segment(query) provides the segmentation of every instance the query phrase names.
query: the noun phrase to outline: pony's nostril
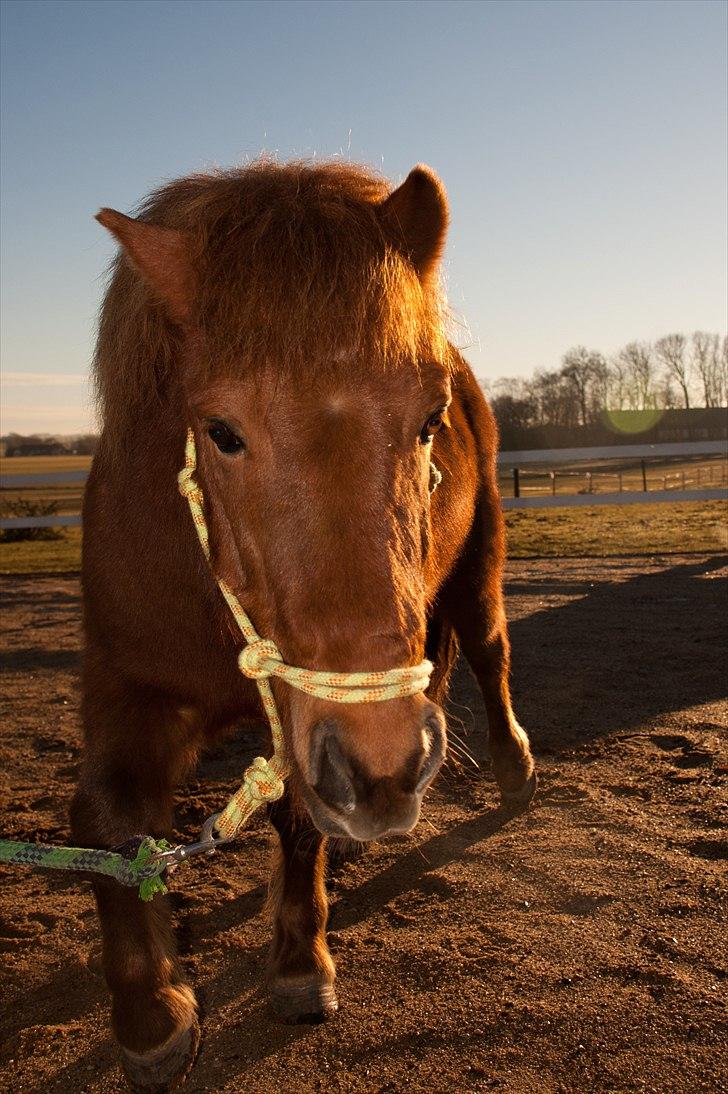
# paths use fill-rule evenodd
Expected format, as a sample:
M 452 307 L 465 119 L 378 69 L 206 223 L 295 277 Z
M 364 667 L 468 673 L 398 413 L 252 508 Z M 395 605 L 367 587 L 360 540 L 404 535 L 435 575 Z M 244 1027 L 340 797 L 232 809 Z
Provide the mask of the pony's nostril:
M 313 788 L 320 799 L 327 805 L 338 812 L 349 814 L 355 810 L 356 800 L 351 768 L 346 758 L 336 735 L 336 724 L 328 720 L 317 727 L 317 731 L 311 768 Z
M 423 741 L 425 754 L 417 781 L 416 793 L 423 793 L 441 765 L 445 754 L 445 734 L 442 716 L 438 713 L 433 712 L 426 719 L 423 728 Z

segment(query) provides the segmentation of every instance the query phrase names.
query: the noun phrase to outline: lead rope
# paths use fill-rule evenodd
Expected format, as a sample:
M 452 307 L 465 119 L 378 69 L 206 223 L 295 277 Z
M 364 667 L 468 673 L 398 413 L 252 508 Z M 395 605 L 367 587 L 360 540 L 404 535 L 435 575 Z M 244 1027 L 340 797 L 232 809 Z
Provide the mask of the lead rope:
M 140 899 L 147 901 L 166 890 L 161 874 L 197 853 L 210 853 L 218 843 L 229 841 L 262 803 L 277 801 L 283 794 L 287 771 L 282 726 L 269 680 L 275 676 L 307 694 L 339 703 L 376 702 L 413 695 L 427 688 L 433 668 L 428 659 L 415 666 L 376 672 L 335 673 L 303 669 L 287 665 L 274 641 L 259 636 L 234 593 L 222 578 L 215 578 L 246 642 L 237 660 L 242 673 L 256 682 L 271 729 L 273 754 L 269 760 L 258 755 L 247 769 L 242 783 L 223 810 L 207 820 L 199 842 L 173 848 L 166 840 L 143 836 L 135 837 L 116 850 L 65 847 L 0 839 L 0 862 L 106 875 L 126 886 L 139 886 Z M 184 469 L 178 475 L 179 492 L 187 499 L 203 553 L 210 563 L 209 535 L 204 510 L 204 495 L 194 476 L 197 467 L 194 434 L 190 428 L 187 435 Z M 442 479 L 439 470 L 431 463 L 429 490 L 431 495 Z
M 216 580 L 246 642 L 238 658 L 239 671 L 256 682 L 271 728 L 273 754 L 270 760 L 258 756 L 246 771 L 242 784 L 224 809 L 215 819 L 214 828 L 225 841 L 232 839 L 239 828 L 262 803 L 278 800 L 284 792 L 284 780 L 288 772 L 285 756 L 282 726 L 269 681 L 270 677 L 277 677 L 306 694 L 338 703 L 378 702 L 413 695 L 427 688 L 433 668 L 431 661 L 425 660 L 418 665 L 374 672 L 339 673 L 303 669 L 286 664 L 273 640 L 260 638 L 236 596 L 224 580 L 216 576 Z M 180 493 L 187 499 L 204 555 L 210 563 L 209 535 L 204 510 L 203 492 L 194 477 L 197 466 L 195 439 L 191 428 L 187 435 L 184 467 L 178 477 Z M 430 493 L 439 482 L 439 473 L 432 465 L 430 481 Z

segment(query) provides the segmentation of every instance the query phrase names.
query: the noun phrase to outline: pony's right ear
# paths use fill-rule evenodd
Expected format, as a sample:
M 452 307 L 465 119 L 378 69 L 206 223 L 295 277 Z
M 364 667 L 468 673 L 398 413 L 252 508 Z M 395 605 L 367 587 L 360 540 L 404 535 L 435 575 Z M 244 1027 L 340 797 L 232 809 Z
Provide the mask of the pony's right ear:
M 131 263 L 166 306 L 171 318 L 182 326 L 189 320 L 194 294 L 194 275 L 189 253 L 189 240 L 185 232 L 150 224 L 129 217 L 113 209 L 103 208 L 95 217 L 118 240 Z

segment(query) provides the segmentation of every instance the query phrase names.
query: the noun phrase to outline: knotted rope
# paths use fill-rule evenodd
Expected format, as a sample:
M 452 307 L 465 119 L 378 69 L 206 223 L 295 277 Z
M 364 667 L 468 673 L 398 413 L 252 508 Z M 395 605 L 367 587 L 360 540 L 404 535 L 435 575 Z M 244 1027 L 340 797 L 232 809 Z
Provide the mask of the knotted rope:
M 166 865 L 158 858 L 170 849 L 169 843 L 162 839 L 156 841 L 150 837 L 139 837 L 130 841 L 125 854 L 119 851 L 57 846 L 0 840 L 0 862 L 43 868 L 97 873 L 110 877 L 125 886 L 138 887 L 141 900 L 148 901 L 158 892 L 167 892 L 166 887 L 160 876 Z
M 278 799 L 284 793 L 284 780 L 288 772 L 285 757 L 282 726 L 269 681 L 274 676 L 309 695 L 339 703 L 376 702 L 413 695 L 427 688 L 433 667 L 427 659 L 416 666 L 381 671 L 345 673 L 303 669 L 286 664 L 278 647 L 272 640 L 260 637 L 236 596 L 224 580 L 215 578 L 246 642 L 238 658 L 239 670 L 257 684 L 263 705 L 271 727 L 273 754 L 269 761 L 258 756 L 245 773 L 243 783 L 215 822 L 215 828 L 225 840 L 232 839 L 239 828 L 260 804 Z M 187 500 L 205 558 L 210 561 L 209 536 L 204 509 L 204 495 L 195 478 L 197 462 L 194 434 L 190 428 L 187 435 L 184 467 L 178 477 L 180 492 Z

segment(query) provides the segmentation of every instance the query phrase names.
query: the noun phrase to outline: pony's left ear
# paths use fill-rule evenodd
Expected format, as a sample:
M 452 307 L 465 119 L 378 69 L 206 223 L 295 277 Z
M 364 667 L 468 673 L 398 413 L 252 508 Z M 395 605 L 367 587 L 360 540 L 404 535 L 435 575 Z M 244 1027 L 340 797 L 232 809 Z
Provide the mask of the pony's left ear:
M 409 174 L 404 182 L 379 205 L 379 214 L 386 232 L 411 261 L 424 284 L 436 271 L 444 246 L 449 217 L 448 204 L 445 189 L 437 175 L 426 165 L 418 165 Z
M 149 224 L 129 217 L 112 209 L 104 208 L 96 215 L 96 219 L 118 240 L 131 263 L 166 306 L 171 319 L 184 326 L 190 318 L 194 293 L 194 276 L 190 255 L 189 239 L 185 233 L 177 230 Z

